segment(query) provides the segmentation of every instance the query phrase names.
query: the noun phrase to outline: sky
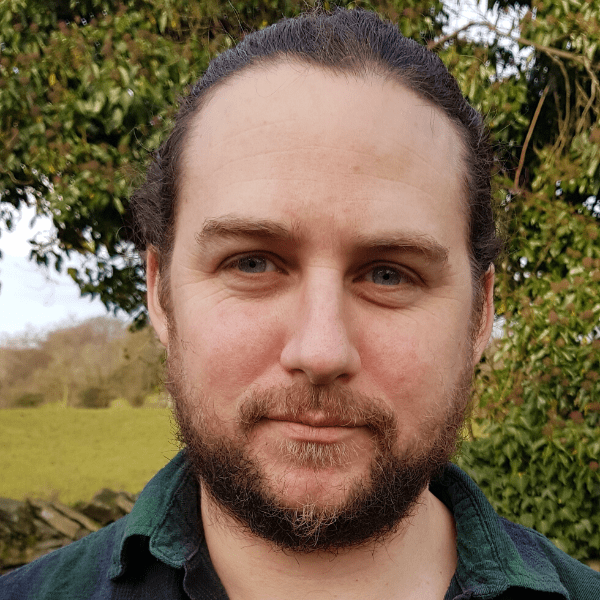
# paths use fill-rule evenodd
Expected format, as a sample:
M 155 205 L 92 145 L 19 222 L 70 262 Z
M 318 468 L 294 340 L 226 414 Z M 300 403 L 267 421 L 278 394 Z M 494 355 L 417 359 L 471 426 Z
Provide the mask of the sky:
M 18 223 L 12 232 L 7 232 L 3 227 L 0 237 L 0 248 L 2 255 L 0 262 L 0 343 L 8 338 L 30 334 L 40 334 L 64 325 L 73 324 L 91 317 L 108 314 L 100 300 L 91 301 L 80 296 L 79 288 L 67 274 L 61 275 L 53 271 L 40 267 L 28 259 L 30 248 L 28 240 L 36 235 L 47 236 L 52 224 L 48 218 L 37 219 L 32 229 L 29 225 L 35 214 L 34 208 L 24 208 Z

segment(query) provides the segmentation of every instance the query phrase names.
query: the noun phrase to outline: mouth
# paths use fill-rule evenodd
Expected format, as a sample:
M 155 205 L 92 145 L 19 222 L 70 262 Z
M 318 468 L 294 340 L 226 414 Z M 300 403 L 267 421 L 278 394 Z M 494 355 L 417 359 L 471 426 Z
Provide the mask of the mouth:
M 273 421 L 287 422 L 314 428 L 350 428 L 361 427 L 366 425 L 351 418 L 327 415 L 319 412 L 299 414 L 276 414 L 268 415 L 264 418 Z
M 261 420 L 276 436 L 300 442 L 309 442 L 325 445 L 343 443 L 355 440 L 358 432 L 368 432 L 365 424 L 349 417 L 330 415 L 320 412 L 308 412 L 299 414 L 286 413 L 268 414 Z

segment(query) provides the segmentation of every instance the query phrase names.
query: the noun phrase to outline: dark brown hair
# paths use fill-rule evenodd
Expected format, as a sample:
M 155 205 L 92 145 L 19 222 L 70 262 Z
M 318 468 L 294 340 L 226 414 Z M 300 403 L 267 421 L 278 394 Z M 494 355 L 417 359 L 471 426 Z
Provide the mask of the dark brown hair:
M 294 61 L 360 77 L 375 74 L 387 79 L 393 79 L 443 111 L 455 127 L 463 142 L 464 182 L 472 276 L 475 287 L 476 309 L 481 305 L 484 276 L 501 250 L 502 243 L 496 233 L 491 196 L 491 174 L 493 154 L 481 115 L 465 100 L 455 80 L 438 57 L 416 42 L 403 36 L 395 25 L 384 21 L 374 13 L 359 9 L 351 10 L 337 8 L 332 12 L 316 11 L 291 19 L 284 19 L 269 27 L 249 34 L 235 47 L 222 53 L 211 62 L 203 77 L 193 86 L 189 95 L 182 99 L 172 132 L 156 153 L 147 173 L 146 181 L 131 197 L 131 208 L 135 242 L 142 255 L 150 246 L 156 250 L 161 283 L 158 295 L 168 304 L 168 272 L 175 233 L 174 228 L 178 191 L 180 159 L 192 121 L 219 85 L 244 69 L 275 62 Z

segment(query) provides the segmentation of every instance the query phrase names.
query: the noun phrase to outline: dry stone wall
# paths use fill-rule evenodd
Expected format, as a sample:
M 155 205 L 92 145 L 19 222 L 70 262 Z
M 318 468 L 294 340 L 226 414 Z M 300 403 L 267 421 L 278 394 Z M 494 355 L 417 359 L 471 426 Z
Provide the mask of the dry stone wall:
M 55 501 L 31 500 L 19 501 L 0 497 L 0 575 L 40 557 L 58 548 L 62 547 L 91 533 L 129 513 L 137 497 L 126 492 L 103 489 L 87 504 L 78 505 L 77 510 Z

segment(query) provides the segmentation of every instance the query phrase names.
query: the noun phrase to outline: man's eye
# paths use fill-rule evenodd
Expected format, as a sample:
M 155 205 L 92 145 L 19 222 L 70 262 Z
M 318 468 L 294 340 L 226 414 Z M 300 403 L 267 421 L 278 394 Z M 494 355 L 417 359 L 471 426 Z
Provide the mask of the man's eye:
M 277 269 L 273 262 L 264 257 L 251 255 L 239 258 L 229 263 L 228 268 L 236 269 L 245 273 L 249 273 L 253 274 L 258 273 L 262 273 L 276 271 Z
M 396 286 L 406 282 L 408 278 L 401 272 L 394 268 L 386 266 L 379 266 L 370 270 L 366 275 L 367 280 L 378 285 L 391 286 Z

